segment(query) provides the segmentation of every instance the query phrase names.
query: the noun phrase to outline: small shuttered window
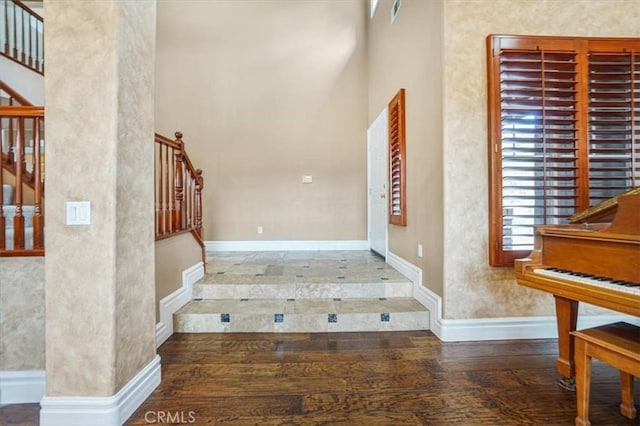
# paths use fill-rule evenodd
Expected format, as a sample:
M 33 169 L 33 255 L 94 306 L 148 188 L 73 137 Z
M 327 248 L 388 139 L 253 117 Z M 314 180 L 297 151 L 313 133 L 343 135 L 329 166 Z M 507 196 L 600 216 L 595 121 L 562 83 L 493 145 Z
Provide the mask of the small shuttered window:
M 564 224 L 574 214 L 640 184 L 640 39 L 597 39 L 558 37 L 510 36 L 489 36 L 488 43 L 490 206 L 490 263 L 495 266 L 511 266 L 514 259 L 524 257 L 533 249 L 535 225 Z
M 407 222 L 406 213 L 406 147 L 405 138 L 405 90 L 401 88 L 388 105 L 388 125 L 389 133 L 388 137 L 389 149 L 389 223 L 394 225 L 405 226 Z

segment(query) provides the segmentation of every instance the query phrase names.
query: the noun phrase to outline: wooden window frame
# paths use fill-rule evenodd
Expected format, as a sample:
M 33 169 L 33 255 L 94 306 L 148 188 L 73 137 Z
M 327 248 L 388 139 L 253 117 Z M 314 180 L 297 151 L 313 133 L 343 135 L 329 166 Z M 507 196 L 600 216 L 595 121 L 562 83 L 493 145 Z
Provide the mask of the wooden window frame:
M 503 218 L 508 215 L 503 203 L 503 176 L 503 159 L 505 155 L 503 139 L 509 107 L 505 107 L 511 100 L 501 83 L 510 78 L 502 75 L 510 72 L 508 64 L 501 68 L 509 52 L 542 52 L 543 58 L 545 53 L 575 53 L 575 96 L 572 110 L 574 123 L 574 160 L 570 167 L 575 167 L 573 182 L 575 195 L 569 197 L 576 213 L 587 209 L 593 200 L 590 194 L 596 192 L 590 180 L 590 173 L 595 174 L 598 170 L 591 163 L 602 161 L 602 157 L 594 157 L 593 152 L 599 149 L 591 147 L 600 143 L 592 133 L 597 133 L 597 123 L 592 117 L 604 114 L 598 111 L 597 101 L 593 101 L 596 83 L 590 80 L 590 57 L 610 55 L 629 55 L 630 73 L 630 105 L 628 115 L 631 126 L 629 143 L 629 168 L 631 187 L 640 183 L 640 131 L 640 97 L 638 93 L 640 86 L 640 38 L 603 38 L 501 35 L 489 35 L 487 40 L 488 111 L 489 197 L 489 263 L 493 266 L 512 266 L 515 259 L 526 257 L 532 250 L 509 250 L 504 247 L 504 228 Z M 542 145 L 554 136 L 547 136 L 553 125 L 544 123 L 551 107 L 546 106 L 547 96 L 544 86 L 546 77 L 542 77 L 541 112 L 536 118 L 542 118 Z M 545 188 L 541 197 L 544 206 L 548 202 L 557 202 L 561 196 L 549 196 Z M 542 156 L 545 160 L 554 156 L 544 149 Z M 546 225 L 546 207 L 542 217 Z M 524 94 L 520 106 L 526 105 Z M 542 178 L 546 179 L 546 169 Z
M 400 226 L 406 226 L 407 222 L 406 203 L 406 141 L 405 118 L 405 89 L 402 87 L 388 104 L 388 155 L 389 165 L 388 172 L 389 186 L 388 184 L 389 192 L 388 196 L 389 202 L 389 224 Z

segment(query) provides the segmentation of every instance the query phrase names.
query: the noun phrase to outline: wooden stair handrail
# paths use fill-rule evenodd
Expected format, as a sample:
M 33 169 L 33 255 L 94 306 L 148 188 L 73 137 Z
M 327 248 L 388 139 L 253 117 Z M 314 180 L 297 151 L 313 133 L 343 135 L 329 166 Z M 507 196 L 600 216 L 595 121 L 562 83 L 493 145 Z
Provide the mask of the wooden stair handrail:
M 155 134 L 156 151 L 155 156 L 155 181 L 156 213 L 155 228 L 156 240 L 167 238 L 186 232 L 191 232 L 201 248 L 203 263 L 206 263 L 206 255 L 202 227 L 202 191 L 204 182 L 202 174 L 202 170 L 195 168 L 185 149 L 185 145 L 182 139 L 183 133 L 176 131 L 173 140 L 160 134 Z
M 6 92 L 9 96 L 10 101 L 10 105 L 14 105 L 13 102 L 15 99 L 19 106 L 33 106 L 33 104 L 31 103 L 7 84 L 4 81 L 0 80 L 0 90 Z

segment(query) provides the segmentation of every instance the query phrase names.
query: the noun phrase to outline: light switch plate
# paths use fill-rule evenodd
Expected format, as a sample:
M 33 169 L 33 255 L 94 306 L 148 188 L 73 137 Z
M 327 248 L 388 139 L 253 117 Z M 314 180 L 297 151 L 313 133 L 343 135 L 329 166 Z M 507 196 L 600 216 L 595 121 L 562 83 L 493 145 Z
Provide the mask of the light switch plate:
M 84 225 L 91 225 L 91 203 L 88 201 L 70 201 L 66 203 L 66 224 L 71 226 Z
M 313 183 L 313 176 L 311 175 L 303 175 L 302 178 L 302 183 L 308 183 L 306 184 Z

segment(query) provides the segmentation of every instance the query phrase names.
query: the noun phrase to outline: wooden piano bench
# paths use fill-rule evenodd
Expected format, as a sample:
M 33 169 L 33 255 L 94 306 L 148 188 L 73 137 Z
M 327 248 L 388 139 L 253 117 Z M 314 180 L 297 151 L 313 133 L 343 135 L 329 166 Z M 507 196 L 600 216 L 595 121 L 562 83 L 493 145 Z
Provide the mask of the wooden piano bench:
M 620 370 L 621 384 L 621 398 L 620 411 L 623 416 L 633 420 L 636 415 L 633 398 L 634 394 L 634 377 L 640 377 L 640 327 L 623 322 L 618 322 L 593 328 L 571 332 L 575 339 L 575 361 L 577 409 L 576 426 L 591 425 L 588 416 L 591 379 L 591 362 L 593 357 Z

